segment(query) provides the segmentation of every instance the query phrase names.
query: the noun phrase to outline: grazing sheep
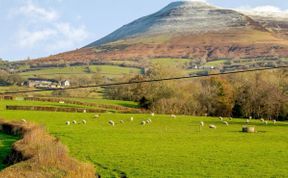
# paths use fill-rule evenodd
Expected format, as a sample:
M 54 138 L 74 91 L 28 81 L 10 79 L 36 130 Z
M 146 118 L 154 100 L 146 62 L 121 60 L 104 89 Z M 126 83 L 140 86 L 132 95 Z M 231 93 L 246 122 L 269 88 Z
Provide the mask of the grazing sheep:
M 175 115 L 173 114 L 170 116 L 174 119 L 178 116 Z
M 86 113 L 88 111 L 85 109 L 84 108 L 83 113 Z
M 251 117 L 250 115 L 249 120 L 252 120 L 252 116 Z
M 224 120 L 223 117 L 219 117 L 219 118 L 222 122 Z
M 65 104 L 65 102 L 63 101 L 59 101 L 59 104 Z
M 229 123 L 226 121 L 222 122 L 227 126 L 229 126 Z
M 24 119 L 22 119 L 20 120 L 24 123 L 26 123 L 28 122 Z
M 268 125 L 268 121 L 263 122 L 266 124 L 264 125 Z
M 124 120 L 120 120 L 120 123 L 123 124 L 124 124 Z
M 275 120 L 273 120 L 273 124 L 276 125 L 277 121 Z
M 96 118 L 99 118 L 101 116 L 97 114 L 93 116 Z
M 154 117 L 155 115 L 155 113 L 151 113 L 151 116 Z
M 211 125 L 213 124 L 209 125 L 209 128 L 214 129 L 218 128 L 215 126 L 217 125 Z
M 260 120 L 262 123 L 265 122 L 265 121 L 262 117 Z
M 206 126 L 205 125 L 205 124 L 202 120 L 200 123 L 201 128 L 202 127 Z
M 108 122 L 111 126 L 115 126 L 115 122 L 111 120 Z
M 86 120 L 82 120 L 83 125 L 84 124 L 87 124 L 87 121 Z
M 70 121 L 66 121 L 66 125 L 70 125 L 71 124 Z
M 72 123 L 74 124 L 77 124 L 77 121 L 75 120 L 74 119 Z
M 134 121 L 134 118 L 132 117 L 131 116 L 130 121 Z
M 250 122 L 250 120 L 248 118 L 246 121 L 246 124 L 249 124 Z
M 153 120 L 149 119 L 145 121 L 147 122 L 145 123 L 149 124 L 153 122 L 151 121 Z
M 142 125 L 146 125 L 146 121 L 142 121 L 141 124 Z

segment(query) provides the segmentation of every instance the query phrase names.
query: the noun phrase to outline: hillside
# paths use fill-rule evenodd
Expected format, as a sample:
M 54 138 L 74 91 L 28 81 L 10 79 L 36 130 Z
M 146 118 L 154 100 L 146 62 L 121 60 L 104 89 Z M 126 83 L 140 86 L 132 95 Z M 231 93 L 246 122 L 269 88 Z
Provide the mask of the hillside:
M 58 62 L 62 60 L 73 63 L 77 62 L 102 61 L 106 62 L 118 60 L 123 61 L 132 60 L 140 61 L 145 59 L 165 57 L 174 58 L 187 58 L 191 59 L 198 58 L 210 60 L 222 58 L 229 58 L 227 59 L 240 58 L 273 57 L 288 57 L 288 38 L 287 40 L 288 23 L 288 19 L 266 18 L 253 15 L 249 16 L 233 10 L 220 8 L 202 2 L 182 1 L 172 3 L 155 13 L 136 20 L 122 27 L 105 37 L 92 43 L 81 49 L 60 54 L 40 59 L 41 62 Z

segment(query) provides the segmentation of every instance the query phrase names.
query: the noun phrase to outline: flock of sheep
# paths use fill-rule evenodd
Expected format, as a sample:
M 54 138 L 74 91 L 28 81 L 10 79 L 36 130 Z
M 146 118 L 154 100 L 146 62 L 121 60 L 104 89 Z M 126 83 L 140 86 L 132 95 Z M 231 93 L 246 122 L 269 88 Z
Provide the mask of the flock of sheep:
M 219 117 L 219 120 L 223 122 L 222 123 L 226 125 L 227 126 L 229 126 L 229 122 L 224 120 L 224 119 L 223 117 Z M 266 125 L 268 125 L 269 121 L 268 123 L 268 120 L 264 120 L 263 118 L 259 120 Z M 214 129 L 218 128 L 217 127 L 216 125 L 211 124 L 210 123 L 209 128 Z M 249 119 L 246 120 L 246 124 L 250 124 L 251 120 L 252 120 L 252 116 L 250 116 Z M 205 125 L 205 124 L 202 120 L 200 123 L 200 127 L 204 127 Z M 273 120 L 273 121 L 274 126 L 277 122 L 276 120 Z M 232 121 L 233 119 L 234 118 L 230 117 L 229 120 Z
M 73 125 L 80 124 L 87 124 L 87 121 L 85 120 L 81 120 L 83 121 L 78 122 L 75 120 L 71 121 L 73 122 L 67 121 L 66 120 L 66 125 L 68 125 L 75 124 Z M 151 124 L 152 124 L 152 121 L 149 117 L 148 119 L 142 120 L 140 124 L 144 126 L 144 125 Z M 229 122 L 222 117 L 219 117 L 219 120 L 224 124 L 227 126 L 229 126 Z M 115 121 L 111 120 L 109 120 L 108 123 L 111 126 L 115 126 L 117 123 Z M 218 128 L 217 127 L 216 125 L 210 123 L 209 128 L 214 129 Z M 267 120 L 261 119 L 260 120 L 261 122 L 267 125 L 268 125 L 269 122 Z M 249 119 L 246 120 L 246 124 L 249 124 L 251 122 L 252 118 L 250 115 Z M 201 121 L 200 123 L 200 127 L 204 127 L 205 125 L 204 121 Z M 178 116 L 175 115 L 173 113 L 170 117 L 174 119 Z M 101 117 L 99 116 L 101 115 L 97 114 L 93 117 L 96 118 L 96 119 Z M 134 121 L 134 117 L 132 117 L 128 120 L 131 122 L 133 122 Z M 120 120 L 119 122 L 120 124 L 124 124 L 125 122 L 124 120 Z M 278 122 L 275 120 L 273 120 L 273 123 L 274 125 Z M 155 115 L 155 113 L 151 113 L 151 116 L 154 117 Z M 234 119 L 231 117 L 230 116 L 229 121 L 231 121 Z

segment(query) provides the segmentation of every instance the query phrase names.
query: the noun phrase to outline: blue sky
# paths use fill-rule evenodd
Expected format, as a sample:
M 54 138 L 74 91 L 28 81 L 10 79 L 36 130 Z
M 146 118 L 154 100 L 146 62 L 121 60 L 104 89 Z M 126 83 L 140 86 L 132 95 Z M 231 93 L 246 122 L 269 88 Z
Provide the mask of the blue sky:
M 11 60 L 16 60 L 46 56 L 82 47 L 106 35 L 120 27 L 138 18 L 152 13 L 161 9 L 174 0 L 122 0 L 120 1 L 112 0 L 24 0 L 0 0 L 0 21 L 1 25 L 0 30 L 0 58 Z M 288 4 L 287 0 L 241 0 L 237 1 L 233 0 L 208 0 L 209 3 L 218 6 L 228 8 L 247 10 L 251 11 L 257 9 L 257 10 L 272 11 L 288 14 Z

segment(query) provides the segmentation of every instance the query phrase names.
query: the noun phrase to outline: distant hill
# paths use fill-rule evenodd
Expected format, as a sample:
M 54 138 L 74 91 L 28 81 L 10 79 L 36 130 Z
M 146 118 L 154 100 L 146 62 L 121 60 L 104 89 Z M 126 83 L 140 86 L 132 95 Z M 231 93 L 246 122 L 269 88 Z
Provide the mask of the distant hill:
M 56 62 L 62 60 L 69 62 L 110 61 L 123 61 L 127 60 L 140 61 L 144 59 L 165 57 L 174 58 L 202 59 L 209 60 L 225 58 L 225 59 L 242 58 L 271 57 L 288 57 L 288 18 L 280 18 L 250 14 L 246 15 L 240 12 L 228 9 L 219 8 L 203 2 L 181 1 L 172 3 L 155 13 L 136 20 L 120 28 L 107 36 L 92 43 L 80 49 L 40 59 L 32 62 Z

